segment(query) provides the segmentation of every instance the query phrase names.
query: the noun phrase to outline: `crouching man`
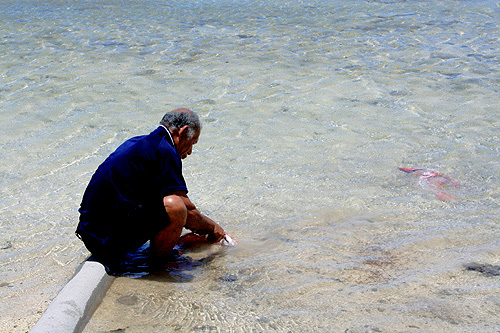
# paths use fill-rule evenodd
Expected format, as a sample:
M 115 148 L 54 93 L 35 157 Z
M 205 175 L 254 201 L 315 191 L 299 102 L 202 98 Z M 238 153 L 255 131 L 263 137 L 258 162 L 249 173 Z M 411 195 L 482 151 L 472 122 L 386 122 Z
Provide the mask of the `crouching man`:
M 188 190 L 182 174 L 182 160 L 191 154 L 193 146 L 199 139 L 201 128 L 199 117 L 189 109 L 177 109 L 164 115 L 159 127 L 148 135 L 131 138 L 118 147 L 98 168 L 92 177 L 84 194 L 80 209 L 80 219 L 76 232 L 94 258 L 106 265 L 109 270 L 116 271 L 128 253 L 135 251 L 150 240 L 150 254 L 156 261 L 168 258 L 181 235 L 183 228 L 190 229 L 198 234 L 207 235 L 208 239 L 217 242 L 224 238 L 225 232 L 219 225 L 205 215 L 201 214 L 187 196 Z

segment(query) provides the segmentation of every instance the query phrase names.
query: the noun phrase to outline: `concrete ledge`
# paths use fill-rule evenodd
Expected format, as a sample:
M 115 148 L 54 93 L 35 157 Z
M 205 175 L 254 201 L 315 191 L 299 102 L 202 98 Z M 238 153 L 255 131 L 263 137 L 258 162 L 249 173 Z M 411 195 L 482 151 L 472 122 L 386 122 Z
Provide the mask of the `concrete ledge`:
M 114 280 L 114 277 L 107 274 L 103 265 L 94 261 L 85 261 L 73 277 L 52 302 L 44 314 L 30 332 L 35 333 L 82 332 L 85 326 L 102 300 L 106 292 Z

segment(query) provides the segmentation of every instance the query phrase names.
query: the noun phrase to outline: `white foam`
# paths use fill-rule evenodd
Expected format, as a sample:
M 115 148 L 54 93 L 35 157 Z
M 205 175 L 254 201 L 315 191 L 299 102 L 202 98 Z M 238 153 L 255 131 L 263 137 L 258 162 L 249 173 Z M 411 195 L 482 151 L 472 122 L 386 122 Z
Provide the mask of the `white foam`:
M 230 235 L 226 234 L 225 235 L 223 239 L 222 238 L 221 244 L 227 246 L 236 246 L 237 244 L 237 243 Z

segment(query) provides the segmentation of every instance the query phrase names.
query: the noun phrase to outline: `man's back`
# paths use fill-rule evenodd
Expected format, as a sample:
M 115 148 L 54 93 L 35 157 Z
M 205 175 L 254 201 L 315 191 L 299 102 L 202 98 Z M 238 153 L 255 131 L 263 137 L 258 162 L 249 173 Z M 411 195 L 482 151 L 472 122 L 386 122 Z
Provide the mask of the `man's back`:
M 135 137 L 126 141 L 115 150 L 98 168 L 92 178 L 84 194 L 80 209 L 80 223 L 76 232 L 84 238 L 91 238 L 97 248 L 109 245 L 125 251 L 137 248 L 146 242 L 154 234 L 165 227 L 168 223 L 168 216 L 165 211 L 162 200 L 164 196 L 175 191 L 187 191 L 186 185 L 182 175 L 182 165 L 180 157 L 169 138 L 165 128 L 159 127 L 148 135 Z

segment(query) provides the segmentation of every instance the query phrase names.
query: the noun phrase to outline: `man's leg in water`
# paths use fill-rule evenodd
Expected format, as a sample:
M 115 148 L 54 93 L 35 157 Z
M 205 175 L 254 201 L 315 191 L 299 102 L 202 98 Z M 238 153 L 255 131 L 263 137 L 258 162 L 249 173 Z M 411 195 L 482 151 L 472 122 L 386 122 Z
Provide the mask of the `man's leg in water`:
M 176 195 L 171 195 L 164 198 L 164 203 L 165 209 L 169 217 L 170 221 L 168 226 L 157 234 L 152 241 L 152 252 L 153 256 L 159 258 L 164 257 L 168 257 L 179 240 L 187 220 L 187 208 L 182 199 Z

